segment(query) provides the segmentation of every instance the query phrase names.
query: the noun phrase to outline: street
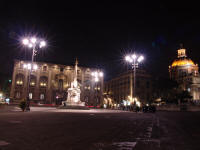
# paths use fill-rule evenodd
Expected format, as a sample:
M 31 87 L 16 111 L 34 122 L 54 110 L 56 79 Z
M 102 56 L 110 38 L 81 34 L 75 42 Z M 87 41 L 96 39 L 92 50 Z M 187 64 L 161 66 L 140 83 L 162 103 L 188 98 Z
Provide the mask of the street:
M 0 110 L 0 150 L 45 150 L 43 149 L 52 150 L 87 150 L 126 150 L 161 150 L 199 150 L 200 148 L 199 142 L 200 136 L 200 112 L 172 112 L 162 111 L 154 113 L 139 113 L 116 110 L 102 110 L 98 109 L 84 110 L 71 110 L 51 108 L 35 107 L 31 107 L 31 112 L 22 112 L 16 107 L 9 107 L 5 110 Z

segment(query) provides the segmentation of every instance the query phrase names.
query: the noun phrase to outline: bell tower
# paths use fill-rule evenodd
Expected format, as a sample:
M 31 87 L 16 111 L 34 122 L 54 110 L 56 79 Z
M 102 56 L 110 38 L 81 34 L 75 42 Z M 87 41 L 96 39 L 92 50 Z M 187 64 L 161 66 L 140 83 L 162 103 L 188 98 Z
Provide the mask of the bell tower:
M 188 57 L 186 55 L 186 49 L 182 48 L 180 49 L 178 49 L 178 58 Z
M 187 57 L 186 54 L 186 50 L 187 49 L 183 48 L 183 44 L 180 44 L 180 49 L 178 49 L 178 58 L 183 58 Z

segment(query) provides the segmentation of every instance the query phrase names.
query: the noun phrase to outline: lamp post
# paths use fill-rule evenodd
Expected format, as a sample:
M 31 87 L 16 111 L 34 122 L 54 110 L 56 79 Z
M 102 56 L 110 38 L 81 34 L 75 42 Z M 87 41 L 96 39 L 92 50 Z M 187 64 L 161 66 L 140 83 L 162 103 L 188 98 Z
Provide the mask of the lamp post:
M 144 57 L 141 55 L 137 55 L 134 53 L 135 54 L 125 56 L 125 60 L 132 65 L 132 68 L 134 72 L 134 86 L 132 90 L 132 79 L 133 75 L 132 74 L 132 70 L 131 72 L 130 87 L 130 92 L 131 100 L 133 99 L 133 95 L 135 98 L 136 94 L 136 91 L 135 93 L 136 89 L 136 83 L 135 85 L 136 79 L 136 68 L 138 68 L 138 64 L 144 60 Z
M 37 52 L 37 48 L 41 48 L 46 46 L 46 42 L 45 41 L 41 39 L 37 39 L 36 37 L 27 37 L 29 38 L 24 38 L 22 41 L 23 45 L 29 47 L 27 48 L 31 48 L 32 50 L 31 64 L 28 64 L 27 67 L 28 71 L 29 69 L 28 75 L 27 90 L 26 103 L 27 101 L 26 110 L 30 111 L 30 107 L 28 106 L 30 106 L 29 93 L 30 79 L 31 73 L 33 69 L 35 70 L 37 69 L 37 65 L 33 66 L 34 56 L 35 56 Z M 24 68 L 26 67 L 25 65 Z
M 100 79 L 98 79 L 103 77 L 103 72 L 99 71 L 95 71 L 91 73 L 91 74 L 94 79 L 95 85 L 94 91 L 95 89 L 95 95 L 97 90 L 101 90 L 100 87 L 95 86 L 98 85 L 95 83 L 99 82 Z M 95 99 L 95 103 L 97 104 L 97 99 Z

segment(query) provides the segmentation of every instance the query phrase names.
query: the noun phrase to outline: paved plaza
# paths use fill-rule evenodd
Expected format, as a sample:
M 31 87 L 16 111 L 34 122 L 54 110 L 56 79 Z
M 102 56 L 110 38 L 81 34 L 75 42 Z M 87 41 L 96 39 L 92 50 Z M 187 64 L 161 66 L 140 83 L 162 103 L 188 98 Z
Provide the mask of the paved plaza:
M 22 112 L 15 106 L 0 109 L 0 150 L 59 150 L 133 150 L 161 150 L 199 150 L 200 148 L 199 142 L 200 136 L 200 112 L 169 112 L 143 113 L 139 113 L 116 110 L 103 110 L 99 109 L 83 110 L 71 110 L 42 107 L 31 107 L 31 112 Z

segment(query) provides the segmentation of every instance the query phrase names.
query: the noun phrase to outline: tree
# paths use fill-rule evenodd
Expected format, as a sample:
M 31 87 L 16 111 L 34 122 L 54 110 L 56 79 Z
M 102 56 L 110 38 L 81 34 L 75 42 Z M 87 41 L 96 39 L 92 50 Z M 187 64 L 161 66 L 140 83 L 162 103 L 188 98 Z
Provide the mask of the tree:
M 176 96 L 179 90 L 179 86 L 177 82 L 168 78 L 156 78 L 158 79 L 154 80 L 154 99 L 161 98 L 161 100 L 166 102 L 167 103 L 178 103 Z
M 180 103 L 184 103 L 189 102 L 187 101 L 192 99 L 192 97 L 189 93 L 188 91 L 184 90 L 185 91 L 181 91 L 181 92 L 177 94 L 177 99 L 180 100 Z
M 25 100 L 21 100 L 21 103 L 20 101 L 19 106 L 22 110 L 24 112 L 27 105 Z

